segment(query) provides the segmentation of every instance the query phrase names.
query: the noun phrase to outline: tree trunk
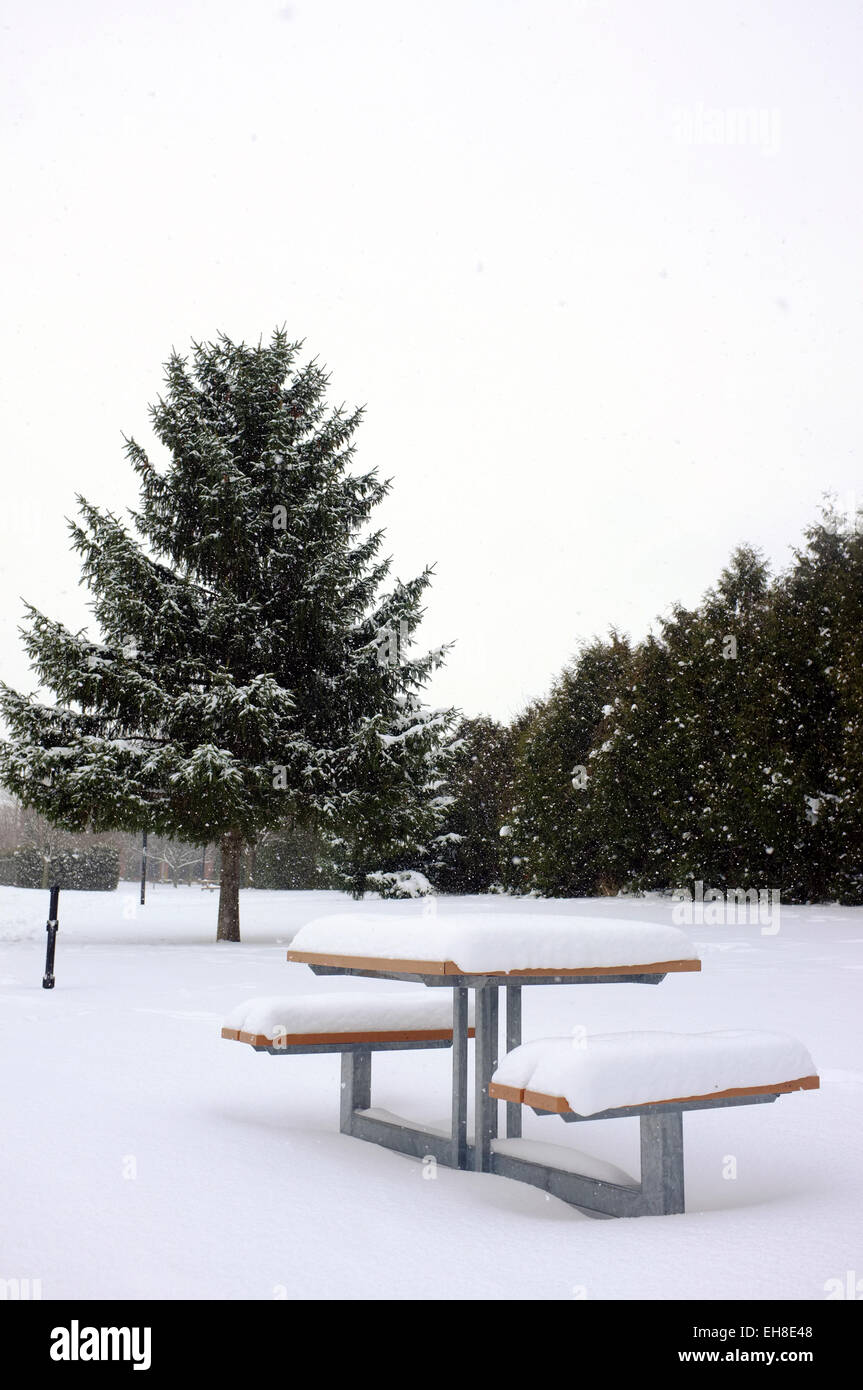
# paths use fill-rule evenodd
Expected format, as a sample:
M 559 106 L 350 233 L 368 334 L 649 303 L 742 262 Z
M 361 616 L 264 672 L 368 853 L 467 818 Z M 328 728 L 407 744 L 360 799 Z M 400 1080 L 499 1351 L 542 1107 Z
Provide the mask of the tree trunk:
M 350 881 L 350 889 L 352 898 L 356 901 L 363 900 L 367 885 L 367 877 L 365 869 L 362 865 L 355 860 L 351 870 Z
M 221 837 L 220 845 L 222 859 L 219 903 L 217 940 L 240 942 L 239 903 L 239 891 L 243 852 L 243 841 L 240 831 L 230 830 Z

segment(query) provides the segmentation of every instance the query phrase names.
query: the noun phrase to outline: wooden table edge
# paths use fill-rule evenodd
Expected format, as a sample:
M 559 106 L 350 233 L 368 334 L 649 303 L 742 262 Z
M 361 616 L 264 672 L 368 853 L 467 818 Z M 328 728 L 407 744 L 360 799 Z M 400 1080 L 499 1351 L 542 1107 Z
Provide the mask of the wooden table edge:
M 737 1088 L 731 1088 L 706 1094 L 671 1098 L 664 1100 L 645 1102 L 632 1102 L 612 1109 L 628 1109 L 636 1105 L 646 1107 L 687 1103 L 706 1100 L 742 1098 L 753 1095 L 786 1093 L 799 1090 L 811 1090 L 821 1088 L 819 1075 L 810 1075 L 789 1081 Z M 489 1087 L 489 1098 L 523 1104 L 533 1108 L 546 1110 L 556 1114 L 575 1113 L 566 1098 L 492 1082 Z
M 431 961 L 394 958 L 354 956 L 288 949 L 287 956 L 289 962 L 323 966 L 331 968 L 423 975 L 473 975 L 497 979 L 556 978 L 564 979 L 610 975 L 638 975 L 701 971 L 701 959 L 686 959 L 635 965 L 588 967 L 537 968 L 517 969 L 506 971 L 488 971 L 463 969 L 453 961 Z
M 379 1031 L 354 1030 L 337 1033 L 285 1033 L 273 1038 L 240 1030 L 223 1027 L 220 1033 L 223 1039 L 240 1041 L 257 1047 L 284 1047 L 318 1045 L 419 1041 L 452 1041 L 452 1029 L 406 1029 Z M 468 1028 L 468 1037 L 475 1037 L 474 1026 Z

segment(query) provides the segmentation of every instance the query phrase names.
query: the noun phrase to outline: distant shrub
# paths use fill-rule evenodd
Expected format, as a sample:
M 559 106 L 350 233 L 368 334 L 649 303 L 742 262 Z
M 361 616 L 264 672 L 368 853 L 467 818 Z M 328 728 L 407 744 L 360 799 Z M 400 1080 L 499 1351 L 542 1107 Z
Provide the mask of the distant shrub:
M 399 871 L 395 872 L 374 872 L 367 876 L 367 891 L 378 893 L 382 899 L 410 899 L 428 896 L 433 892 L 432 887 L 425 875 L 416 871 Z
M 98 845 L 82 850 L 57 850 L 47 860 L 47 874 L 45 856 L 40 850 L 30 847 L 21 847 L 0 855 L 0 884 L 36 889 L 57 885 L 62 889 L 85 891 L 111 891 L 117 888 L 119 877 L 119 851 L 111 846 Z
M 322 838 L 314 829 L 303 829 L 287 833 L 269 835 L 256 849 L 251 886 L 262 889 L 289 890 L 306 890 L 329 889 L 337 886 Z

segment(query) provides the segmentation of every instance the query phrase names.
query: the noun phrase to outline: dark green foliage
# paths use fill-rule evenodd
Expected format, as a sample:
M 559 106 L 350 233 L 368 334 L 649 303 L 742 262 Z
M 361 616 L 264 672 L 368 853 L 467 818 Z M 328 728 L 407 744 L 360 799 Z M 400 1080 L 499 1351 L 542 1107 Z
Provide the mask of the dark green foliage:
M 313 827 L 297 827 L 266 833 L 258 843 L 248 861 L 249 875 L 249 886 L 262 889 L 302 890 L 327 889 L 339 886 L 331 860 L 331 851 L 320 831 Z
M 766 569 L 752 550 L 738 551 L 716 587 L 695 612 L 678 607 L 662 624 L 659 639 L 649 639 L 638 651 L 632 672 L 594 753 L 593 805 L 602 844 L 601 858 L 606 879 L 615 887 L 659 888 L 700 877 L 715 887 L 746 882 L 753 875 L 763 883 L 766 869 L 766 825 L 751 813 L 755 804 L 768 815 L 762 804 L 767 748 L 772 747 L 770 650 L 764 639 L 767 586 Z
M 456 730 L 446 780 L 446 791 L 451 800 L 446 809 L 439 839 L 439 862 L 433 873 L 433 882 L 439 891 L 466 894 L 487 892 L 504 881 L 510 841 L 501 837 L 501 829 L 506 829 L 512 802 L 513 760 L 516 733 L 486 717 L 462 720 Z
M 36 848 L 24 847 L 0 855 L 0 883 L 29 888 L 43 888 L 58 886 L 62 889 L 98 891 L 112 891 L 117 888 L 119 877 L 119 852 L 111 846 L 97 845 L 85 850 L 54 850 L 46 855 Z
M 685 794 L 689 747 L 671 711 L 672 664 L 667 649 L 650 637 L 633 653 L 627 666 L 621 670 L 621 682 L 596 732 L 595 742 L 587 757 L 589 783 L 577 806 L 583 823 L 581 836 L 592 849 L 593 892 L 613 893 L 625 887 L 662 885 L 680 819 L 674 809 Z
M 516 757 L 510 887 L 553 896 L 674 888 L 698 879 L 718 890 L 771 887 L 789 902 L 836 898 L 847 903 L 863 903 L 863 528 L 860 517 L 845 523 L 828 510 L 787 572 L 771 581 L 762 558 L 748 546 L 738 549 L 715 587 L 692 612 L 676 606 L 653 635 L 631 651 L 619 640 L 589 647 L 563 675 L 548 698 L 527 714 Z M 567 792 L 567 771 L 579 763 L 587 768 L 586 785 Z
M 566 669 L 546 700 L 528 711 L 516 741 L 512 826 L 506 882 L 514 888 L 531 889 L 547 896 L 575 896 L 602 891 L 602 842 L 598 839 L 596 818 L 590 812 L 593 797 L 591 753 L 597 743 L 598 733 L 631 668 L 632 654 L 627 641 L 612 633 L 608 641 L 596 641 L 584 648 L 572 666 Z
M 393 721 L 391 732 L 380 734 L 381 748 L 375 747 L 358 759 L 359 786 L 344 810 L 331 818 L 333 833 L 328 841 L 339 884 L 359 899 L 366 890 L 370 874 L 404 871 L 435 872 L 441 847 L 440 825 L 448 800 L 445 794 L 445 772 L 450 756 L 449 731 L 453 718 L 452 710 L 422 713 L 412 701 L 405 706 L 403 715 Z
M 849 904 L 863 902 L 863 598 L 863 512 L 849 526 L 829 509 L 820 523 L 808 528 L 806 548 L 796 554 L 796 564 L 778 585 L 775 600 L 775 643 L 781 664 L 784 726 L 796 776 L 795 807 L 804 819 L 788 866 L 799 886 L 798 896 L 816 899 L 833 896 Z

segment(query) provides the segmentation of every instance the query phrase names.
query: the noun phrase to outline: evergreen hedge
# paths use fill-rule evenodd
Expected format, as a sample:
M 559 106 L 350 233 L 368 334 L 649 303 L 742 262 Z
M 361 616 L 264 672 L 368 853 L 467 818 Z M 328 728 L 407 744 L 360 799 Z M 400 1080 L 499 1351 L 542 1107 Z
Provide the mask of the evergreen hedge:
M 97 845 L 85 850 L 62 850 L 52 852 L 47 861 L 42 851 L 31 847 L 20 847 L 0 855 L 0 884 L 37 889 L 56 885 L 62 889 L 86 891 L 111 891 L 117 888 L 119 877 L 119 852 L 111 846 Z

